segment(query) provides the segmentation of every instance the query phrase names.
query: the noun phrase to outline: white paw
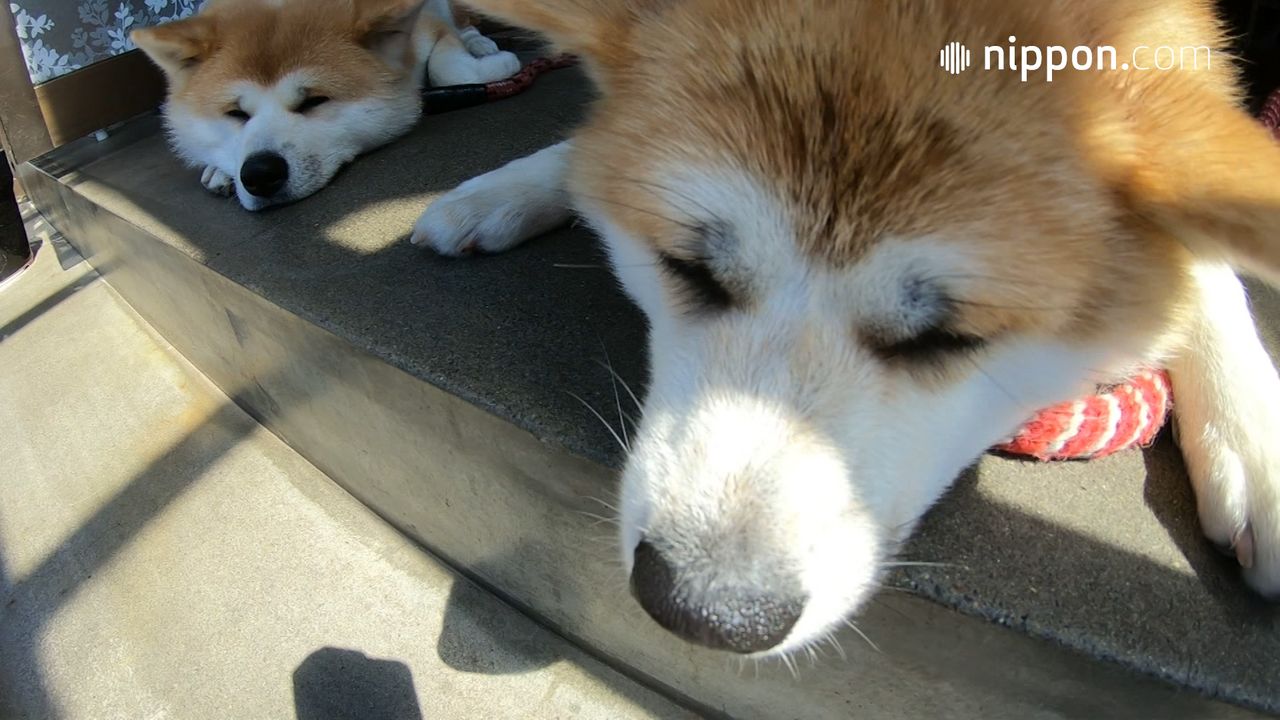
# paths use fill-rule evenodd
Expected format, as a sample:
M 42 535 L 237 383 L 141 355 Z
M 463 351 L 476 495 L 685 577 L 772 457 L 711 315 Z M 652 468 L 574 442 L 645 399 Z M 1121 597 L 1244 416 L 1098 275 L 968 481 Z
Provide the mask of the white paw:
M 509 78 L 521 69 L 519 58 L 510 52 L 500 52 L 484 57 L 473 57 L 459 49 L 455 52 L 439 53 L 433 55 L 428 65 L 428 71 L 431 84 L 438 87 L 465 84 L 481 84 Z
M 1238 559 L 1249 585 L 1268 598 L 1280 599 L 1280 382 L 1271 366 L 1235 373 L 1228 383 L 1233 388 L 1216 398 L 1218 410 L 1208 413 L 1197 411 L 1203 407 L 1195 397 L 1178 418 L 1178 439 L 1195 487 L 1202 530 L 1209 539 Z
M 208 190 L 213 193 L 220 196 L 231 196 L 234 192 L 234 178 L 213 166 L 206 166 L 202 172 L 201 181 L 202 185 Z
M 1209 539 L 1238 560 L 1248 583 L 1262 595 L 1280 600 L 1280 376 L 1259 337 L 1242 284 L 1230 268 L 1217 262 L 1201 261 L 1192 266 L 1193 294 L 1188 319 L 1186 348 L 1170 359 L 1169 369 L 1173 383 L 1176 433 L 1196 495 L 1202 530 Z
M 500 51 L 493 54 L 476 59 L 477 65 L 476 72 L 479 79 L 475 82 L 486 83 L 507 79 L 519 72 L 522 66 L 518 57 L 511 52 Z
M 431 248 L 442 255 L 456 256 L 478 252 L 494 253 L 508 249 L 529 238 L 548 231 L 567 221 L 569 217 L 568 200 L 563 187 L 561 170 L 566 147 L 562 145 L 550 148 L 468 181 L 438 199 L 427 208 L 415 224 L 411 238 L 412 244 Z
M 431 248 L 441 255 L 458 256 L 477 252 L 494 253 L 505 250 L 532 236 L 554 227 L 558 222 L 548 221 L 516 191 L 487 182 L 488 176 L 481 176 L 465 183 L 428 206 L 415 224 L 411 238 L 412 244 Z
M 489 56 L 500 52 L 497 43 L 481 34 L 475 27 L 467 27 L 460 31 L 460 36 L 467 51 L 477 58 Z

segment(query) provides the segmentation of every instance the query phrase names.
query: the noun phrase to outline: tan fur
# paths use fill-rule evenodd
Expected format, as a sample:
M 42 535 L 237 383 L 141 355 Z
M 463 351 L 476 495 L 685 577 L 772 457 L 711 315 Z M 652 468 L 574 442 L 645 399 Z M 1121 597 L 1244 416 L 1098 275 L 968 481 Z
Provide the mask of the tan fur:
M 1096 338 L 1103 333 L 1155 334 L 1172 323 L 1186 289 L 1187 248 L 1229 256 L 1263 273 L 1280 269 L 1280 245 L 1271 239 L 1280 218 L 1280 150 L 1237 107 L 1233 73 L 1223 52 L 1215 54 L 1213 70 L 1176 72 L 1064 72 L 1051 83 L 1020 83 L 1015 73 L 973 71 L 958 79 L 937 68 L 937 49 L 954 40 L 976 49 L 1017 36 L 1021 45 L 1115 45 L 1123 59 L 1137 44 L 1223 47 L 1223 37 L 1206 1 L 990 0 L 894 3 L 841 0 L 701 0 L 697 2 L 578 0 L 479 0 L 477 7 L 543 31 L 568 48 L 586 53 L 606 95 L 578 137 L 574 186 L 605 203 L 624 228 L 678 255 L 689 234 L 668 219 L 679 215 L 653 187 L 667 163 L 700 163 L 743 168 L 783 194 L 801 246 L 816 262 L 851 264 L 884 238 L 931 235 L 968 246 L 987 258 L 990 276 L 973 283 L 959 328 L 988 338 L 1019 331 Z
M 455 24 L 459 28 L 471 26 L 476 26 L 480 20 L 478 13 L 468 6 L 457 2 L 451 2 L 450 6 Z
M 421 90 L 429 83 L 436 86 L 492 82 L 510 76 L 520 68 L 520 59 L 470 27 L 457 27 L 447 0 L 211 0 L 193 17 L 133 32 L 132 38 L 167 75 L 169 92 L 163 114 L 172 146 L 180 159 L 201 171 L 200 183 L 213 194 L 234 196 L 250 212 L 300 200 L 325 187 L 345 163 L 408 132 L 422 115 Z
M 400 68 L 381 62 L 363 49 L 369 39 L 417 7 L 421 0 L 310 0 L 305 3 L 272 4 L 259 0 L 211 0 L 200 14 L 188 19 L 134 32 L 135 42 L 159 62 L 170 77 L 170 99 L 208 117 L 225 113 L 234 101 L 233 82 L 246 79 L 266 86 L 292 71 L 306 68 L 317 74 L 318 82 L 311 91 L 340 101 L 387 93 L 411 70 L 410 48 L 406 42 L 405 61 Z M 440 25 L 440 33 L 448 30 L 439 20 L 424 16 L 423 21 Z

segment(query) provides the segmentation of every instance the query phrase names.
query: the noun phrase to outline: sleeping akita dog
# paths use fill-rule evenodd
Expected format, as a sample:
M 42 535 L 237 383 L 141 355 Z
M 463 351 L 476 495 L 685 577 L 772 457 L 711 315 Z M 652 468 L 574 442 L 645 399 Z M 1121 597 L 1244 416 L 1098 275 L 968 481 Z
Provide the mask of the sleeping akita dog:
M 133 32 L 132 40 L 164 70 L 170 87 L 163 114 L 174 149 L 183 160 L 202 171 L 201 184 L 216 194 L 235 195 L 244 209 L 255 210 L 304 198 L 325 186 L 344 163 L 407 132 L 420 117 L 424 74 L 436 85 L 490 82 L 511 76 L 520 69 L 520 61 L 469 26 L 459 27 L 448 0 L 210 0 L 200 13 L 187 19 Z
M 939 50 L 957 41 L 972 49 L 1018 42 L 1041 47 L 1113 48 L 1126 61 L 1142 48 L 1220 48 L 1224 39 L 1208 0 L 683 0 L 473 0 L 478 9 L 540 31 L 583 57 L 601 92 L 586 124 L 571 140 L 467 182 L 426 209 L 412 238 L 445 254 L 505 249 L 578 213 L 600 232 L 622 285 L 649 317 L 652 381 L 622 479 L 621 548 L 635 597 L 656 621 L 689 641 L 744 654 L 785 653 L 816 642 L 867 601 L 889 556 L 965 467 L 1043 407 L 1078 397 L 1145 364 L 1171 370 L 1179 435 L 1206 535 L 1238 559 L 1249 585 L 1267 596 L 1280 595 L 1280 378 L 1262 346 L 1234 268 L 1280 281 L 1280 147 L 1242 110 L 1233 69 L 1222 54 L 1208 66 L 1162 71 L 1126 67 L 1059 72 L 1053 80 L 978 66 L 956 75 L 939 68 Z

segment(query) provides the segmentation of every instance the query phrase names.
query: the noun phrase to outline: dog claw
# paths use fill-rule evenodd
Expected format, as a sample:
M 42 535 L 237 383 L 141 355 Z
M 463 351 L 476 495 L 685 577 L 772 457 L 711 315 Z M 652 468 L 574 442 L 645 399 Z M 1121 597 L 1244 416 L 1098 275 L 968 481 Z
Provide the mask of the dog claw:
M 1245 569 L 1253 569 L 1255 555 L 1254 548 L 1254 537 L 1251 525 L 1246 525 L 1236 536 L 1233 540 L 1232 546 L 1234 549 L 1234 554 L 1240 565 Z
M 1254 538 L 1251 526 L 1246 525 L 1243 529 L 1237 532 L 1230 543 L 1212 543 L 1213 548 L 1224 557 L 1235 559 L 1241 567 L 1247 570 L 1253 568 L 1255 555 L 1254 548 Z
M 225 173 L 213 166 L 206 166 L 202 172 L 201 183 L 207 190 L 216 195 L 223 196 L 229 196 L 234 194 L 234 181 L 231 176 Z

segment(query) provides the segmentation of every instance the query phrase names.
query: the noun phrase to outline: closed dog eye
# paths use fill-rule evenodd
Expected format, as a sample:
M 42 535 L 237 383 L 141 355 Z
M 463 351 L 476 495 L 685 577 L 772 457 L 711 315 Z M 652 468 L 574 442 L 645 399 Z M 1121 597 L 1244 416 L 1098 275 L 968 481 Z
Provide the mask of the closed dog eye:
M 980 349 L 986 345 L 986 339 L 971 334 L 959 332 L 940 326 L 933 326 L 909 338 L 887 342 L 873 342 L 873 350 L 883 361 L 919 364 L 940 361 L 952 356 L 970 353 Z
M 709 265 L 704 260 L 681 258 L 664 253 L 660 257 L 661 265 L 691 291 L 699 306 L 704 309 L 718 311 L 727 310 L 736 304 L 735 298 L 726 286 L 717 278 Z
M 304 114 L 329 102 L 332 99 L 323 95 L 316 94 L 305 97 L 294 110 L 294 112 Z

